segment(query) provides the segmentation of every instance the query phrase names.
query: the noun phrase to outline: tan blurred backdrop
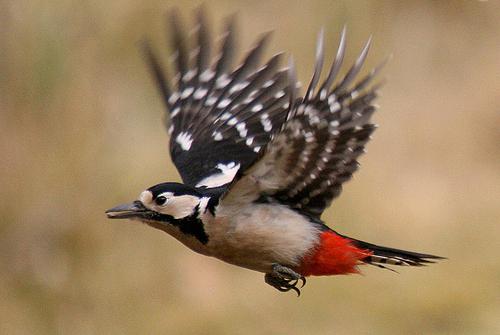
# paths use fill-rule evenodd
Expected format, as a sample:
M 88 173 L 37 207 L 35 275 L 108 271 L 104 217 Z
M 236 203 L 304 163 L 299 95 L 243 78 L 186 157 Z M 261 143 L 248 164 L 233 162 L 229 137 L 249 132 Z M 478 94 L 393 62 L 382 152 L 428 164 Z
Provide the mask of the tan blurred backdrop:
M 338 231 L 371 242 L 450 257 L 448 261 L 428 268 L 400 269 L 400 275 L 364 266 L 362 276 L 312 278 L 298 300 L 293 294 L 281 294 L 264 283 L 262 275 L 195 254 L 165 234 L 133 222 L 106 221 L 104 209 L 135 198 L 141 190 L 158 182 L 180 179 L 167 155 L 167 137 L 162 124 L 163 106 L 139 52 L 137 42 L 146 35 L 167 55 L 164 12 L 175 4 L 188 20 L 200 1 L 78 1 L 74 0 L 30 1 L 0 1 L 0 334 L 500 334 L 500 154 L 500 3 L 496 1 L 417 2 L 361 1 L 206 1 L 214 28 L 220 28 L 222 17 L 238 11 L 241 50 L 247 49 L 262 31 L 276 30 L 268 55 L 283 49 L 294 55 L 301 81 L 310 80 L 316 34 L 323 25 L 326 29 L 328 57 L 333 57 L 342 25 L 348 25 L 348 63 L 352 62 L 367 38 L 373 33 L 374 41 L 365 72 L 391 53 L 394 57 L 382 75 L 387 78 L 376 119 L 380 126 L 361 161 L 363 166 L 323 218 Z

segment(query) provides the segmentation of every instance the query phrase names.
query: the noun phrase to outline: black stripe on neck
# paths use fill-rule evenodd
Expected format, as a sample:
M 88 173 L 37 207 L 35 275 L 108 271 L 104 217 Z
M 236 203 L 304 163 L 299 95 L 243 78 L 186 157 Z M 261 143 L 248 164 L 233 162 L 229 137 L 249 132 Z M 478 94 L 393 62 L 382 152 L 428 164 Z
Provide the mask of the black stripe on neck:
M 164 222 L 166 224 L 170 224 L 179 228 L 182 233 L 193 236 L 203 244 L 208 243 L 208 236 L 205 231 L 202 220 L 198 217 L 199 213 L 199 205 L 195 209 L 194 213 L 190 216 L 180 219 L 176 219 L 172 216 L 155 212 L 151 218 L 152 220 Z

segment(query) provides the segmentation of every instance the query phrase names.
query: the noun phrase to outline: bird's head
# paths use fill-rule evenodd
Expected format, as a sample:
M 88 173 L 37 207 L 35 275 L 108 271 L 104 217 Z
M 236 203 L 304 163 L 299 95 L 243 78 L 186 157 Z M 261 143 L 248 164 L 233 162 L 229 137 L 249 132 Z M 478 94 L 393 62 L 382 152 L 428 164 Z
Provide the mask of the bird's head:
M 178 183 L 162 183 L 149 188 L 141 193 L 138 199 L 134 202 L 117 206 L 106 211 L 108 218 L 117 219 L 135 219 L 146 222 L 153 222 L 174 223 L 188 218 L 197 216 L 201 209 L 205 209 L 209 198 L 205 197 L 195 189 L 186 185 Z

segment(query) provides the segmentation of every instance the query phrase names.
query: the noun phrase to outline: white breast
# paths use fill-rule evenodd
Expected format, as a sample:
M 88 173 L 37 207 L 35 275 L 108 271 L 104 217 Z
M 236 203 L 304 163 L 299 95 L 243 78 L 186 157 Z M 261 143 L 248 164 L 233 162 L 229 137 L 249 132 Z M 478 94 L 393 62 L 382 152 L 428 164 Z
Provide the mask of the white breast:
M 249 204 L 243 207 L 232 206 L 218 209 L 215 220 L 205 225 L 205 230 L 209 237 L 208 250 L 211 255 L 229 263 L 263 272 L 269 272 L 272 264 L 276 263 L 286 266 L 298 266 L 302 257 L 318 243 L 320 231 L 304 217 L 285 206 L 274 204 Z

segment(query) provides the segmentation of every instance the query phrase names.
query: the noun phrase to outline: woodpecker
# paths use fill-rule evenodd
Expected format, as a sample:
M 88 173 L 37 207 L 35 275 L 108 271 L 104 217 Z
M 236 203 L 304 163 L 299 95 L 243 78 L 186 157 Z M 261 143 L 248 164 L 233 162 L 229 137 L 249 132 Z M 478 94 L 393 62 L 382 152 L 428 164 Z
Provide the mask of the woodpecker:
M 205 13 L 201 10 L 196 13 L 196 24 L 191 42 L 186 36 L 182 21 L 176 11 L 169 15 L 169 26 L 172 33 L 173 62 L 177 75 L 170 81 L 166 69 L 148 42 L 143 43 L 145 57 L 166 105 L 171 157 L 184 183 L 166 182 L 145 189 L 133 203 L 117 206 L 106 211 L 108 218 L 137 220 L 169 234 L 194 251 L 234 265 L 264 273 L 266 283 L 281 291 L 295 291 L 298 295 L 308 276 L 316 276 L 358 273 L 358 265 L 366 264 L 388 269 L 387 265 L 422 266 L 434 262 L 442 257 L 376 245 L 342 235 L 328 227 L 321 219 L 322 213 L 341 192 L 343 183 L 349 180 L 359 165 L 357 161 L 376 126 L 369 120 L 376 109 L 374 102 L 380 85 L 371 83 L 383 65 L 377 67 L 360 79 L 356 79 L 366 58 L 371 42 L 371 37 L 345 75 L 340 76 L 346 48 L 346 29 L 342 29 L 337 53 L 324 80 L 320 82 L 324 59 L 324 30 L 319 33 L 313 74 L 304 96 L 300 95 L 293 61 L 289 61 L 288 67 L 280 68 L 281 53 L 271 57 L 261 67 L 261 57 L 270 35 L 265 33 L 234 70 L 232 63 L 235 52 L 235 18 L 226 19 L 219 55 L 212 61 L 213 46 Z

